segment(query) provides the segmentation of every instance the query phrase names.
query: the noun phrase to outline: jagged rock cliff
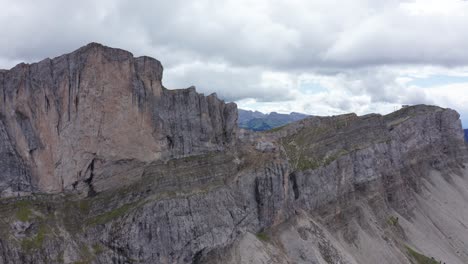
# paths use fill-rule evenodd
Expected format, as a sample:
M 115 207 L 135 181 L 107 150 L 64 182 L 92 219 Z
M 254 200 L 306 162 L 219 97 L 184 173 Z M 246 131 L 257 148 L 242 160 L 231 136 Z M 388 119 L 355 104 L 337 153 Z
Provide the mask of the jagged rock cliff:
M 140 162 L 148 162 L 200 154 L 210 151 L 224 149 L 234 143 L 236 123 L 236 104 L 225 104 L 213 95 L 206 97 L 196 93 L 194 88 L 182 90 L 167 90 L 161 84 L 163 69 L 159 61 L 148 57 L 135 58 L 129 52 L 92 43 L 72 53 L 30 65 L 20 64 L 10 70 L 0 73 L 0 134 L 2 141 L 0 147 L 0 159 L 6 161 L 0 168 L 9 172 L 0 179 L 0 192 L 3 196 L 32 191 L 55 193 L 75 189 L 93 192 L 93 182 L 101 177 L 109 177 L 117 171 L 123 172 L 140 165 Z
M 92 44 L 73 53 L 51 60 L 57 64 L 62 60 L 62 76 L 48 61 L 30 65 L 21 65 L 2 73 L 2 113 L 0 121 L 0 187 L 4 194 L 26 195 L 0 199 L 0 263 L 370 263 L 415 263 L 419 260 L 432 261 L 430 257 L 448 263 L 468 263 L 468 221 L 468 155 L 458 114 L 452 110 L 429 106 L 415 106 L 386 115 L 311 117 L 274 131 L 257 133 L 236 129 L 236 105 L 223 103 L 214 96 L 205 97 L 192 90 L 165 90 L 161 84 L 162 68 L 157 61 L 147 58 L 134 58 L 126 52 Z M 51 81 L 38 82 L 33 72 L 49 72 Z M 86 65 L 80 70 L 74 70 L 76 65 Z

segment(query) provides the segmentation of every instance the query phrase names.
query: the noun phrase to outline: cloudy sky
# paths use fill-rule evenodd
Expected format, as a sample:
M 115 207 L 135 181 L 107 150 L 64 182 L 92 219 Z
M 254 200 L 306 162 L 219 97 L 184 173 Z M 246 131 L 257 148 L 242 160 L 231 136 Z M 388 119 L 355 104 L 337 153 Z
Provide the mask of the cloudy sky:
M 236 101 L 241 108 L 271 112 L 301 112 L 318 115 L 328 115 L 354 112 L 361 114 L 372 112 L 389 113 L 403 104 L 434 104 L 455 109 L 461 113 L 464 126 L 468 128 L 468 1 L 456 0 L 362 0 L 346 1 L 324 0 L 258 0 L 254 1 L 234 0 L 161 1 L 125 0 L 87 0 L 73 1 L 51 0 L 0 0 L 0 23 L 1 27 L 0 50 L 0 68 L 9 69 L 21 61 L 32 62 L 69 52 L 90 42 L 99 42 L 106 45 L 126 49 L 137 55 L 148 55 L 159 59 L 165 67 L 163 83 L 169 88 L 181 88 L 195 85 L 198 91 L 208 94 L 214 92 L 227 101 Z

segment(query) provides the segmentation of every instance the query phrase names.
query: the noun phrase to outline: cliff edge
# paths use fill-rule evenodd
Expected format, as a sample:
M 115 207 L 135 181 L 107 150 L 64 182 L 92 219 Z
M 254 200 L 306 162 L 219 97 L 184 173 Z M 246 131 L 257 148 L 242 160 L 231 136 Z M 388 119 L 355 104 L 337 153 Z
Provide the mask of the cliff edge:
M 189 156 L 227 148 L 234 143 L 237 113 L 235 104 L 226 104 L 214 95 L 206 96 L 197 93 L 194 88 L 178 90 L 167 90 L 162 84 L 163 67 L 159 61 L 149 57 L 134 58 L 132 54 L 123 50 L 111 48 L 96 43 L 92 43 L 69 54 L 32 64 L 20 64 L 10 70 L 0 73 L 0 161 L 0 170 L 5 172 L 0 179 L 0 192 L 2 196 L 39 192 L 53 193 L 77 190 L 91 193 L 99 190 L 93 190 L 93 182 L 101 177 L 107 177 L 117 170 L 123 172 L 147 162 Z

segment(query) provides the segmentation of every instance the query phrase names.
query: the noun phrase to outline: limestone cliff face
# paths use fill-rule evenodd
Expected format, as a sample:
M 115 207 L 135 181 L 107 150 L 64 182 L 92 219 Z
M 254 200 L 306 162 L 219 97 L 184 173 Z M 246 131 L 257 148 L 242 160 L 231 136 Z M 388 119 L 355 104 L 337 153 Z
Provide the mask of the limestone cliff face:
M 191 88 L 184 90 L 165 90 L 161 84 L 160 63 L 150 58 L 133 58 L 129 53 L 92 44 L 71 54 L 37 64 L 19 66 L 2 74 L 2 111 L 0 117 L 0 188 L 5 195 L 22 194 L 26 196 L 0 199 L 0 263 L 232 263 L 345 263 L 374 264 L 415 263 L 416 259 L 430 261 L 430 256 L 445 263 L 468 263 L 468 210 L 468 154 L 458 113 L 452 110 L 423 105 L 406 108 L 388 115 L 311 117 L 273 131 L 257 133 L 236 129 L 236 105 L 225 104 L 214 96 L 204 97 Z M 50 81 L 38 81 L 30 76 L 49 76 Z M 73 189 L 89 195 L 75 195 Z M 50 193 L 64 190 L 68 195 Z M 38 67 L 45 63 L 49 68 Z M 48 74 L 37 73 L 41 69 Z
M 113 167 L 123 161 L 130 167 L 134 164 L 199 154 L 215 150 L 222 150 L 234 143 L 236 124 L 236 105 L 225 104 L 213 95 L 206 97 L 197 93 L 194 88 L 183 90 L 167 90 L 161 84 L 163 69 L 159 61 L 148 57 L 135 58 L 129 52 L 92 43 L 72 53 L 30 65 L 21 64 L 8 71 L 0 72 L 0 135 L 3 140 L 0 144 L 0 155 L 8 171 L 5 176 L 0 178 L 0 193 L 28 192 L 32 191 L 55 192 L 77 189 L 92 189 L 92 181 L 104 175 L 112 174 Z M 18 182 L 10 188 L 1 187 L 12 181 Z

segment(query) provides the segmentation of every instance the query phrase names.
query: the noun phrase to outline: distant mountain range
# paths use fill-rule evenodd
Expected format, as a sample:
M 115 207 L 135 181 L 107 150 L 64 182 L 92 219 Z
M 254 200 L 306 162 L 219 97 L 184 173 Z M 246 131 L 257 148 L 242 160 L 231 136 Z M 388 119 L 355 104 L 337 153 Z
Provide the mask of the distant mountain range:
M 298 113 L 293 112 L 289 114 L 281 114 L 274 112 L 267 114 L 262 113 L 258 111 L 253 111 L 238 109 L 239 116 L 238 121 L 239 127 L 255 131 L 264 131 L 283 126 L 289 123 L 303 119 L 309 116 L 309 115 Z
M 464 130 L 465 134 L 465 139 L 468 143 L 468 129 L 466 129 Z

